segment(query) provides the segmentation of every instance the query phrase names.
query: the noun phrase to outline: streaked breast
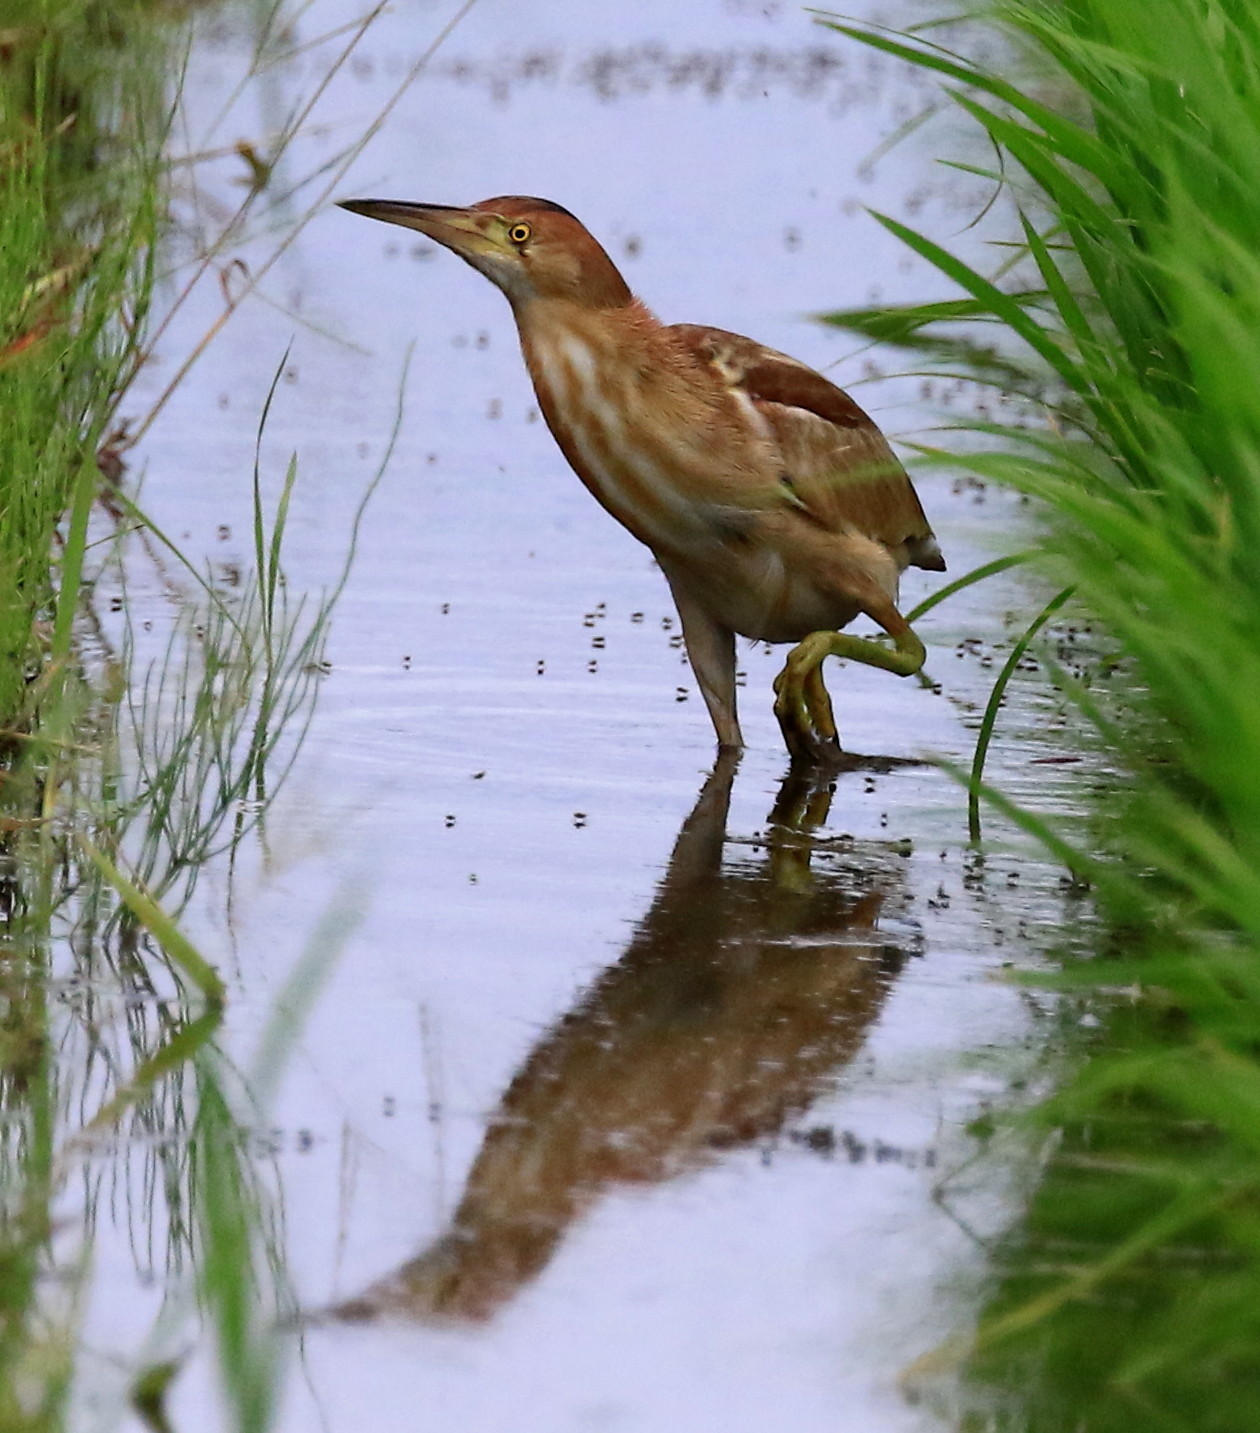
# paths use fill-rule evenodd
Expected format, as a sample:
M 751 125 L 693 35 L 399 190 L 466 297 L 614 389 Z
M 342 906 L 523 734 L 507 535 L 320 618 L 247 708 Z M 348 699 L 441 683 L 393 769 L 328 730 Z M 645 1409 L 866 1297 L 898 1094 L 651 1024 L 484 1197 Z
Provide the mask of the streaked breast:
M 704 518 L 686 496 L 677 474 L 678 461 L 653 402 L 653 393 L 642 384 L 633 358 L 619 353 L 615 345 L 599 337 L 573 329 L 530 338 L 525 345 L 526 357 L 545 418 L 575 471 L 606 509 L 648 545 L 684 541 L 705 531 Z

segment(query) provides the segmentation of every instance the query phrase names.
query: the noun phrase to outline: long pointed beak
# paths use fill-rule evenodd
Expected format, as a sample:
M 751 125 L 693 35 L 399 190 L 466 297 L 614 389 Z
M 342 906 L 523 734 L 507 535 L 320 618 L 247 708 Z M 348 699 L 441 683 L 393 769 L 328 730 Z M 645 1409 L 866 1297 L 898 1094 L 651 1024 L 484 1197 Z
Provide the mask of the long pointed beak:
M 480 226 L 481 216 L 469 210 L 456 207 L 391 200 L 366 199 L 339 201 L 339 207 L 356 214 L 416 230 L 461 254 L 475 253 L 484 248 L 486 242 Z

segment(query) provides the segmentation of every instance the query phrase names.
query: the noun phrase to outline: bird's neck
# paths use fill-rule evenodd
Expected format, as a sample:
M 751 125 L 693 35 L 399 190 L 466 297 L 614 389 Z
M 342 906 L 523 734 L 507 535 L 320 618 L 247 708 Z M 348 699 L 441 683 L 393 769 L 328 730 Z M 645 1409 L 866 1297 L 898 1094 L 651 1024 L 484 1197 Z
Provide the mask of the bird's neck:
M 640 300 L 632 298 L 628 303 L 611 306 L 597 306 L 560 298 L 536 297 L 522 303 L 512 305 L 527 363 L 531 362 L 531 354 L 555 341 L 586 342 L 602 348 L 606 343 L 637 346 L 663 330 L 663 325 Z
M 570 465 L 599 501 L 639 539 L 658 553 L 707 535 L 693 499 L 697 484 L 713 461 L 710 441 L 721 396 L 712 380 L 692 362 L 668 329 L 638 302 L 611 309 L 596 309 L 548 299 L 517 311 L 522 347 L 543 416 Z
M 639 300 L 616 308 L 595 308 L 567 300 L 539 299 L 515 309 L 523 355 L 548 424 L 558 436 L 557 424 L 568 426 L 580 410 L 633 382 L 637 374 L 660 373 L 659 348 L 665 328 Z

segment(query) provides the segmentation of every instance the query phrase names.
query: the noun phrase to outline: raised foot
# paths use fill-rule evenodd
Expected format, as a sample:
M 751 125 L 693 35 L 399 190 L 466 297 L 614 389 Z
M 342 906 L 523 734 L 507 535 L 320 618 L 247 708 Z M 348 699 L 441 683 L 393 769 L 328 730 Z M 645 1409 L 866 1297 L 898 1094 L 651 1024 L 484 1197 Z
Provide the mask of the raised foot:
M 855 758 L 842 751 L 831 702 L 822 678 L 821 666 L 828 654 L 846 657 L 908 677 L 921 669 L 926 655 L 922 644 L 907 626 L 894 634 L 895 651 L 858 637 L 824 631 L 810 634 L 790 652 L 783 670 L 774 681 L 775 701 L 774 710 L 793 762 L 841 770 L 851 769 L 867 760 L 892 760 L 888 758 Z
M 774 681 L 775 700 L 774 710 L 792 761 L 815 765 L 829 764 L 842 755 L 838 733 L 829 696 L 822 678 L 821 664 L 830 650 L 825 640 L 831 633 L 813 633 L 790 652 L 784 667 Z

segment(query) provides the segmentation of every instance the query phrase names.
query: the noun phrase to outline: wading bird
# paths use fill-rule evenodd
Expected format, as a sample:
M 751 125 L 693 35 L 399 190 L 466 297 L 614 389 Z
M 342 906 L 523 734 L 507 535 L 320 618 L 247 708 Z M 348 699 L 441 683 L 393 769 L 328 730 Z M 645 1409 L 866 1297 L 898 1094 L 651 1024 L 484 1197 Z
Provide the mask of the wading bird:
M 775 683 L 775 711 L 792 758 L 819 763 L 840 757 L 839 737 L 820 667 L 828 655 L 846 657 L 908 677 L 922 669 L 926 651 L 896 607 L 899 577 L 908 565 L 943 571 L 942 555 L 908 476 L 873 422 L 846 393 L 806 365 L 739 335 L 695 324 L 664 325 L 634 296 L 606 252 L 571 213 L 546 199 L 507 195 L 464 208 L 386 200 L 345 200 L 341 208 L 418 231 L 457 254 L 504 292 L 516 317 L 523 353 L 545 420 L 570 465 L 602 505 L 652 551 L 672 590 L 690 662 L 723 749 L 743 747 L 735 699 L 735 635 L 769 643 L 796 643 Z M 838 631 L 863 612 L 892 636 L 892 648 Z

